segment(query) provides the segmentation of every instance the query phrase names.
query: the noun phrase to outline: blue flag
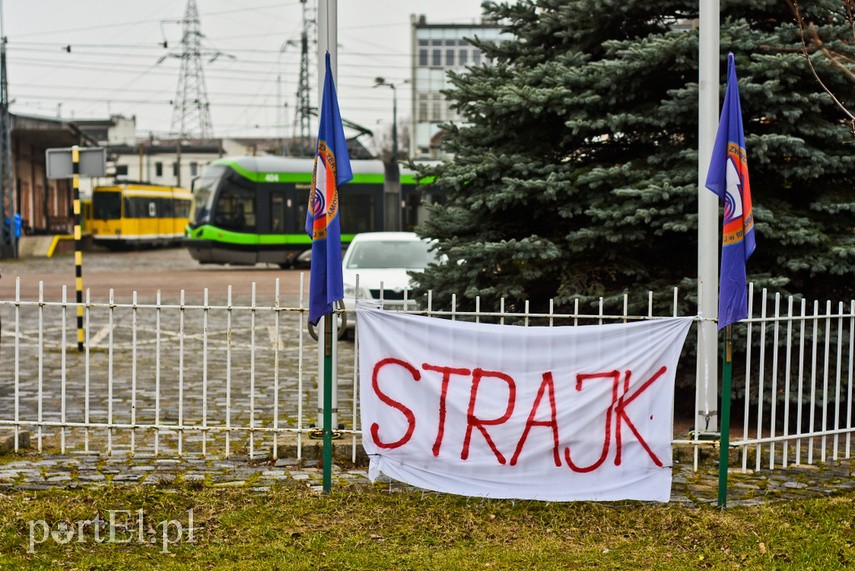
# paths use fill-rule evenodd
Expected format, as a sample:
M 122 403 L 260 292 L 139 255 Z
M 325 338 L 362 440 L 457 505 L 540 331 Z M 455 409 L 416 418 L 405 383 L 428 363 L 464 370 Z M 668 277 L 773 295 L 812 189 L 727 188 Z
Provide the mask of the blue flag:
M 306 232 L 312 239 L 309 303 L 309 322 L 316 326 L 321 317 L 332 312 L 334 302 L 343 299 L 343 288 L 338 187 L 345 184 L 353 178 L 331 68 L 329 51 L 326 55 L 326 70 L 323 89 L 318 139 L 306 223 Z
M 747 293 L 746 262 L 755 249 L 754 221 L 738 85 L 733 53 L 728 54 L 728 81 L 718 129 L 705 186 L 717 194 L 724 203 L 718 321 L 719 330 L 748 316 Z

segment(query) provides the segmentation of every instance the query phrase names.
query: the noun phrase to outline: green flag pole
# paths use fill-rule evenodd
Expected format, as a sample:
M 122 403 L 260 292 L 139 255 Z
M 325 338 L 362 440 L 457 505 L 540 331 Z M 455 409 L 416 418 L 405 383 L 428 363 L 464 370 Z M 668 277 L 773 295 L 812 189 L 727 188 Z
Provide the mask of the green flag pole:
M 332 346 L 333 312 L 324 316 L 324 334 L 323 385 L 324 389 L 323 400 L 324 404 L 323 419 L 323 492 L 328 495 L 331 491 L 332 457 L 333 459 L 332 448 L 333 431 L 332 424 L 332 371 L 333 367 L 332 358 Z
M 731 393 L 732 369 L 732 325 L 727 325 L 725 339 L 725 349 L 723 358 L 720 427 L 720 452 L 718 498 L 718 507 L 722 508 L 726 507 L 727 499 L 727 489 L 729 454 L 729 440 Z

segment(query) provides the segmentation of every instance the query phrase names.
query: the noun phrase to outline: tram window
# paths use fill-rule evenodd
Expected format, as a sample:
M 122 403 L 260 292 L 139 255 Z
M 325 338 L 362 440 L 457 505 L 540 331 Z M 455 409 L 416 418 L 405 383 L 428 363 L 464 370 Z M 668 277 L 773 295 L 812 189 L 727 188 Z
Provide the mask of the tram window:
M 306 195 L 301 196 L 301 198 L 294 201 L 294 206 L 293 210 L 295 218 L 295 228 L 305 230 L 308 206 L 307 192 Z
M 190 202 L 186 200 L 176 200 L 174 203 L 175 212 L 174 213 L 176 218 L 188 218 L 190 211 Z
M 223 228 L 246 231 L 256 231 L 256 219 L 254 205 L 254 194 L 250 189 L 246 189 L 235 186 L 226 186 L 221 189 L 215 205 L 215 215 L 214 223 Z
M 342 233 L 351 234 L 377 230 L 377 222 L 375 218 L 375 199 L 374 195 L 349 192 L 345 190 L 340 192 L 341 206 L 340 214 L 341 218 L 341 229 Z
M 166 218 L 173 218 L 174 214 L 173 199 L 169 198 L 158 198 L 158 208 L 159 216 Z
M 285 205 L 285 197 L 283 193 L 271 192 L 270 197 L 271 204 L 270 202 L 271 233 L 284 233 L 285 229 L 285 218 L 286 214 Z
M 117 219 L 121 218 L 121 207 L 122 201 L 121 194 L 117 192 L 94 192 L 92 201 L 94 214 L 94 219 L 106 220 Z
M 154 202 L 142 197 L 125 197 L 125 218 L 145 218 L 153 216 L 149 207 L 154 208 Z

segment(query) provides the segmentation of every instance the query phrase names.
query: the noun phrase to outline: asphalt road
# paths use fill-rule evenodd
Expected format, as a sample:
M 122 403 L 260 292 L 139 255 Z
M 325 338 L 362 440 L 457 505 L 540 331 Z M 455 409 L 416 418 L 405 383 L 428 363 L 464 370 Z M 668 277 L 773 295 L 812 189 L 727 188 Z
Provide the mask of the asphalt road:
M 233 301 L 250 302 L 252 283 L 256 283 L 256 297 L 268 302 L 273 298 L 278 278 L 281 303 L 295 304 L 299 302 L 301 273 L 303 277 L 304 293 L 308 291 L 309 270 L 283 270 L 273 265 L 239 266 L 200 265 L 182 248 L 162 248 L 117 252 L 83 252 L 83 289 L 89 291 L 93 302 L 107 301 L 111 288 L 116 302 L 126 303 L 131 301 L 133 291 L 137 292 L 139 302 L 153 302 L 159 290 L 164 302 L 177 302 L 183 289 L 187 303 L 202 302 L 204 289 L 208 289 L 210 303 L 221 303 L 227 300 L 228 286 L 232 286 Z M 30 258 L 0 260 L 0 300 L 14 300 L 16 293 L 16 278 L 20 278 L 20 299 L 31 300 L 39 299 L 39 282 L 44 283 L 45 301 L 60 301 L 62 286 L 67 286 L 68 301 L 75 300 L 75 270 L 73 254 L 65 254 L 47 258 Z

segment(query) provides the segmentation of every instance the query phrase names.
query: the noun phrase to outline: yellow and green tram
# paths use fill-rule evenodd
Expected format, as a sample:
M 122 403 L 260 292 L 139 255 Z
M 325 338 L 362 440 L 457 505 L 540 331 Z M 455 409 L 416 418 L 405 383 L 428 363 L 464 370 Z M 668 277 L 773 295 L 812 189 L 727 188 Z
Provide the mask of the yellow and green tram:
M 91 207 L 86 209 L 89 213 L 85 218 L 85 227 L 92 236 L 94 243 L 113 249 L 124 249 L 139 246 L 157 246 L 176 245 L 181 243 L 189 217 L 192 194 L 188 189 L 139 183 L 125 183 L 96 187 L 92 192 Z

